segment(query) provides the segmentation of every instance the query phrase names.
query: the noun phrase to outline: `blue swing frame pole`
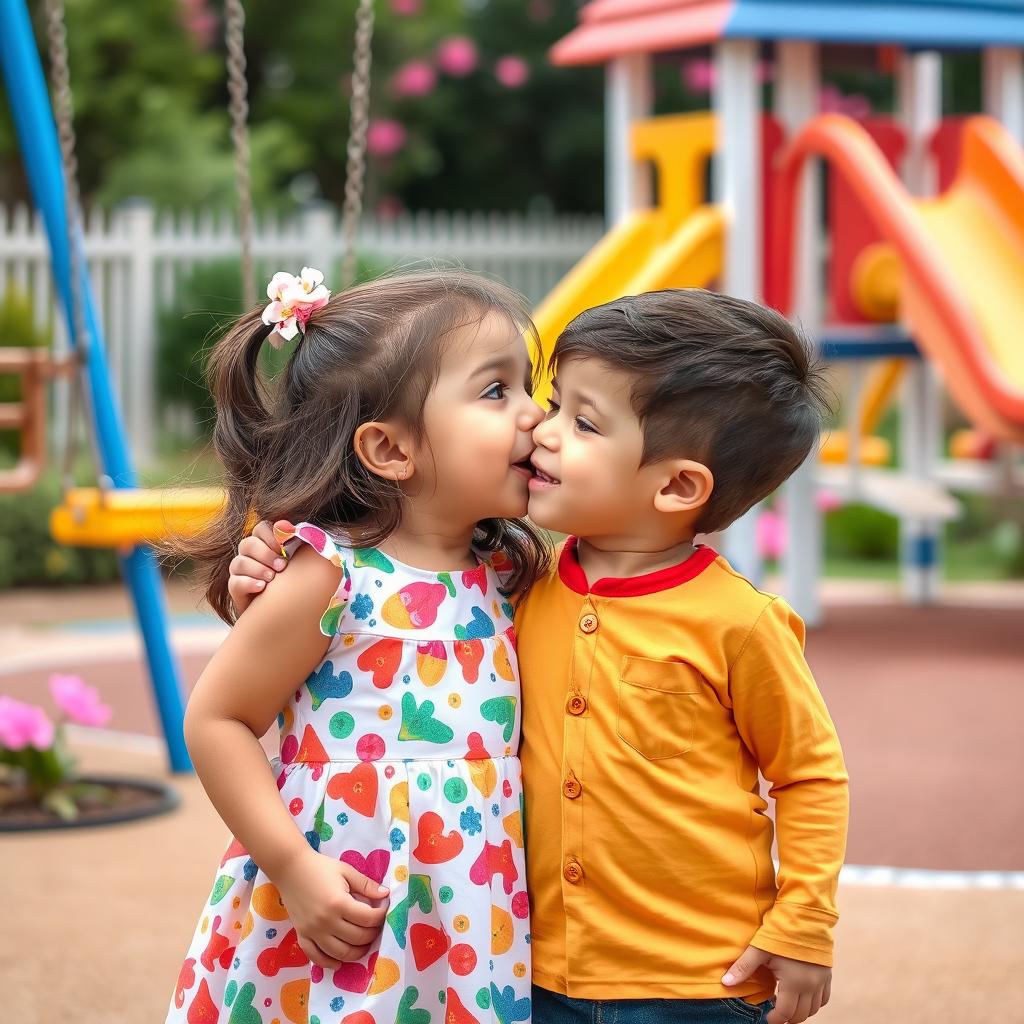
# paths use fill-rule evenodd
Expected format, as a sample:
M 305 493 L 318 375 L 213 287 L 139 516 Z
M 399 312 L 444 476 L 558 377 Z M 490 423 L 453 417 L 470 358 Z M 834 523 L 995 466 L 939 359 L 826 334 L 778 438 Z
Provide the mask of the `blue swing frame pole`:
M 71 268 L 62 167 L 54 121 L 29 14 L 24 0 L 0 0 L 0 22 L 5 28 L 0 60 L 27 176 L 37 208 L 41 211 L 49 239 L 54 280 L 60 295 L 71 341 L 75 345 Z M 142 634 L 172 771 L 189 772 L 192 766 L 183 738 L 183 703 L 177 663 L 171 650 L 163 586 L 156 559 L 150 547 L 138 546 L 120 557 L 122 575 L 129 588 Z M 105 472 L 116 488 L 131 488 L 137 484 L 118 409 L 111 392 L 102 335 L 96 313 L 84 253 L 79 261 L 84 319 L 89 340 L 87 374 L 99 454 Z M 75 242 L 82 254 L 81 236 Z

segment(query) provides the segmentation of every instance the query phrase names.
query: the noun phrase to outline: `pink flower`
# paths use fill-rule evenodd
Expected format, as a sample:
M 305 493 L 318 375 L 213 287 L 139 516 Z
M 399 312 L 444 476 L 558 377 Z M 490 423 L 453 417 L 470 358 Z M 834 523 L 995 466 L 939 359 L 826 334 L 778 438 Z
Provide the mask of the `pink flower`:
M 436 56 L 438 67 L 445 73 L 454 77 L 463 77 L 469 74 L 476 68 L 478 61 L 478 56 L 476 47 L 472 40 L 459 36 L 452 36 L 442 41 L 438 47 Z
M 872 110 L 870 101 L 867 96 L 858 93 L 847 96 L 844 103 L 846 113 L 852 118 L 856 120 L 863 120 L 870 116 Z
M 314 268 L 304 267 L 299 278 L 285 272 L 275 273 L 267 287 L 267 296 L 272 300 L 265 308 L 262 315 L 263 323 L 274 328 L 269 340 L 273 347 L 280 348 L 283 342 L 292 340 L 300 330 L 304 328 L 312 313 L 326 305 L 330 297 L 330 293 L 323 284 L 324 275 Z
M 517 56 L 509 55 L 499 59 L 495 66 L 495 76 L 501 85 L 511 89 L 519 88 L 526 83 L 529 77 L 529 68 L 525 60 Z
M 401 150 L 405 143 L 407 136 L 406 130 L 402 124 L 394 120 L 388 119 L 375 119 L 370 122 L 367 131 L 367 148 L 370 153 L 376 156 L 385 157 L 391 156 Z
M 815 501 L 816 507 L 819 511 L 827 513 L 841 508 L 843 504 L 842 500 L 835 492 L 827 490 L 819 490 L 816 495 Z
M 863 94 L 844 95 L 836 85 L 829 83 L 822 86 L 819 95 L 819 110 L 823 112 L 844 114 L 855 119 L 863 119 L 869 116 L 871 112 L 871 104 L 869 99 Z
M 398 97 L 417 97 L 427 95 L 435 88 L 437 77 L 434 68 L 426 61 L 419 60 L 407 63 L 396 72 L 391 81 L 391 89 Z
M 0 746 L 16 752 L 30 745 L 40 751 L 48 749 L 53 743 L 55 730 L 52 722 L 41 707 L 21 702 L 5 696 L 0 696 Z
M 412 16 L 418 14 L 421 8 L 421 0 L 391 0 L 391 8 L 394 13 L 400 16 Z
M 843 97 L 840 91 L 835 85 L 829 84 L 822 85 L 819 95 L 819 110 L 824 113 L 833 113 L 842 112 L 843 108 Z
M 216 15 L 208 6 L 208 0 L 179 0 L 181 19 L 186 29 L 200 49 L 205 50 L 211 46 L 218 33 L 218 19 Z
M 692 94 L 703 94 L 709 92 L 713 87 L 715 79 L 715 68 L 712 61 L 704 58 L 699 58 L 688 61 L 683 67 L 683 80 L 686 87 Z
M 784 554 L 786 546 L 786 526 L 782 515 L 771 509 L 764 511 L 758 516 L 756 530 L 756 538 L 758 550 L 762 558 L 766 560 L 777 560 Z
M 101 702 L 96 688 L 87 686 L 79 676 L 52 674 L 49 681 L 51 693 L 59 709 L 72 721 L 80 725 L 100 727 L 107 724 L 111 716 L 111 708 Z

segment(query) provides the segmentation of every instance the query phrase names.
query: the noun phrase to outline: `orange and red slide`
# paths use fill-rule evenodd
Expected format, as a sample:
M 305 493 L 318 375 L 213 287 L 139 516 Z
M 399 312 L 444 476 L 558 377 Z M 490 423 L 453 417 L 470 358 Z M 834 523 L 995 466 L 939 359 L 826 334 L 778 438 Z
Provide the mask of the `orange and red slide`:
M 803 163 L 819 156 L 847 181 L 898 258 L 898 312 L 925 356 L 938 366 L 946 388 L 971 422 L 997 439 L 1024 443 L 1024 152 L 999 122 L 978 115 L 964 123 L 959 169 L 950 187 L 934 198 L 917 198 L 907 191 L 874 141 L 855 120 L 828 113 L 813 120 L 794 139 L 783 156 L 780 170 L 774 256 L 781 268 L 780 290 L 784 305 L 792 293 L 793 248 L 796 235 L 797 195 Z

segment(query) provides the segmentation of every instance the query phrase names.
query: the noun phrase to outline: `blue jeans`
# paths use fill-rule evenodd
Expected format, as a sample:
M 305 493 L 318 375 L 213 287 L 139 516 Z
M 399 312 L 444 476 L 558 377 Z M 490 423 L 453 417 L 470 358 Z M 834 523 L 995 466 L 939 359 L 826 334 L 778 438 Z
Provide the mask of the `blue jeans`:
M 761 1024 L 774 1004 L 770 1000 L 759 1005 L 749 1004 L 738 998 L 594 1000 L 572 998 L 534 986 L 532 990 L 533 1012 L 533 1024 L 745 1024 Z

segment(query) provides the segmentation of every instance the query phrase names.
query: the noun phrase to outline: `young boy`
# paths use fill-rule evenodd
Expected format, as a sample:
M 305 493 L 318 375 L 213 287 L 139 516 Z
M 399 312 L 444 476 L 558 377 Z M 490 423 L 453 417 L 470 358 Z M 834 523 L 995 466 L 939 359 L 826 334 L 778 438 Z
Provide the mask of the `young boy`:
M 782 316 L 752 303 L 699 290 L 675 290 L 627 297 L 581 313 L 558 339 L 552 358 L 556 379 L 549 417 L 536 429 L 529 517 L 545 528 L 570 534 L 552 571 L 534 585 L 516 612 L 524 709 L 521 755 L 524 773 L 536 1024 L 764 1021 L 770 1024 L 800 1024 L 829 1000 L 836 883 L 846 844 L 847 778 L 836 734 L 803 656 L 804 625 L 783 600 L 760 592 L 694 537 L 723 529 L 783 483 L 815 446 L 827 404 L 806 343 Z M 233 595 L 246 602 L 264 568 L 243 558 L 234 563 Z M 776 802 L 779 869 L 777 879 L 771 853 L 773 829 L 757 784 L 761 771 Z M 241 550 L 269 567 L 280 555 L 254 537 Z

